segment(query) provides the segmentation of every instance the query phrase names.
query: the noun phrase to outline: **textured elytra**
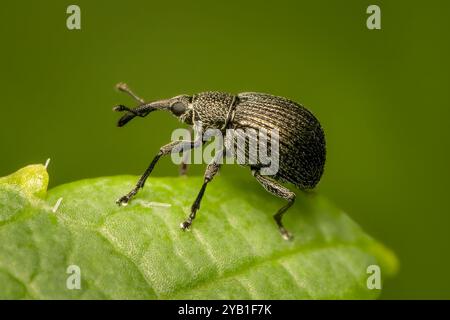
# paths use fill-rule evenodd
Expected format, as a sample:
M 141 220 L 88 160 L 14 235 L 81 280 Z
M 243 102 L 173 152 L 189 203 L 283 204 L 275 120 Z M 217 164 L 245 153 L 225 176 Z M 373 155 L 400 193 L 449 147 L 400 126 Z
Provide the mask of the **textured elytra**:
M 246 93 L 241 93 L 236 96 L 230 94 L 218 92 L 205 92 L 193 96 L 193 106 L 197 121 L 201 120 L 204 128 L 221 128 L 227 121 L 228 112 L 233 108 L 234 114 L 227 128 L 242 129 L 235 132 L 235 140 L 240 136 L 249 139 L 246 130 L 253 129 L 258 133 L 262 129 L 266 130 L 270 138 L 270 131 L 276 129 L 279 134 L 279 171 L 273 178 L 290 182 L 302 189 L 309 189 L 314 187 L 319 181 L 323 173 L 326 157 L 325 138 L 323 130 L 319 122 L 311 112 L 301 105 L 288 99 L 267 94 L 250 92 Z M 234 146 L 241 149 L 246 158 L 239 161 L 248 164 L 250 159 L 255 163 L 255 159 L 251 159 L 247 143 L 243 146 L 235 142 Z

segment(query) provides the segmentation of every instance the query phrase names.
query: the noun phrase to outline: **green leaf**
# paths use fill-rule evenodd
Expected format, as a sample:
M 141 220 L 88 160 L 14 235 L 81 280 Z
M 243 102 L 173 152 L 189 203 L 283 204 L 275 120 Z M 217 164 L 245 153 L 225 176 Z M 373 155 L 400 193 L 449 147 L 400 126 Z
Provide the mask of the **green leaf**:
M 223 175 L 211 182 L 202 203 L 202 207 L 190 231 L 182 232 L 178 226 L 186 217 L 202 182 L 201 177 L 149 178 L 145 187 L 127 207 L 118 207 L 114 201 L 133 186 L 138 177 L 122 176 L 82 180 L 57 187 L 49 191 L 44 201 L 44 197 L 48 179 L 44 166 L 26 167 L 12 176 L 0 179 L 0 298 L 69 299 L 73 298 L 114 299 L 124 298 L 133 299 L 213 298 L 224 299 L 368 299 L 377 297 L 381 290 L 367 288 L 368 265 L 380 265 L 382 279 L 396 273 L 397 261 L 392 252 L 367 235 L 344 213 L 319 194 L 299 192 L 296 203 L 285 217 L 285 225 L 296 237 L 289 242 L 282 239 L 272 218 L 273 214 L 284 202 L 269 195 L 254 181 L 249 178 L 232 179 Z M 66 271 L 71 264 L 81 269 L 81 289 L 69 290 L 65 284 L 72 275 Z M 61 197 L 63 201 L 54 213 L 53 207 Z

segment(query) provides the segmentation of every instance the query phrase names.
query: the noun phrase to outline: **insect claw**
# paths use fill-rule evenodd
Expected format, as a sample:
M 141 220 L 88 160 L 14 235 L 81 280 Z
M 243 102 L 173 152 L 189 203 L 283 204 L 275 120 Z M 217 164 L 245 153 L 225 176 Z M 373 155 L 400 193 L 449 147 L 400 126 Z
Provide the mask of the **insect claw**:
M 120 206 L 127 206 L 128 204 L 129 198 L 128 196 L 124 196 L 116 200 L 116 204 L 118 204 Z
M 192 221 L 189 219 L 185 221 L 180 224 L 180 228 L 184 231 L 188 230 L 191 225 Z
M 283 237 L 284 240 L 289 241 L 293 240 L 293 236 L 285 229 L 284 228 L 280 228 L 280 232 L 282 237 Z

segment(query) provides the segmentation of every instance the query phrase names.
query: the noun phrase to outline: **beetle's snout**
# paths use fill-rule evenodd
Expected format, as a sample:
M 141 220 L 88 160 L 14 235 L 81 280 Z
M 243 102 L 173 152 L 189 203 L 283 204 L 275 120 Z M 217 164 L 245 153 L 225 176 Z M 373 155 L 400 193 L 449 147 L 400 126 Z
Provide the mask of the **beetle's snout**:
M 123 105 L 114 106 L 113 111 L 120 112 L 128 112 L 118 120 L 117 126 L 122 127 L 135 117 L 143 117 L 147 116 L 151 112 L 157 110 L 166 110 L 170 108 L 170 100 L 162 100 L 149 103 L 145 103 L 135 108 L 129 108 Z
M 113 109 L 113 111 L 120 112 L 127 111 L 130 109 L 123 105 L 117 105 L 119 106 L 115 106 Z

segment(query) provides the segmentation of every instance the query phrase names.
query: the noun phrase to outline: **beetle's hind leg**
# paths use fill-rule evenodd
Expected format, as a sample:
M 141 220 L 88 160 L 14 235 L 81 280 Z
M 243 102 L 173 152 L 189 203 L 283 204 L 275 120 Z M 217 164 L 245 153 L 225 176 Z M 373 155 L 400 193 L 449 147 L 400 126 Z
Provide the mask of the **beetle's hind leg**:
M 284 228 L 282 221 L 283 216 L 288 209 L 292 206 L 294 202 L 296 197 L 295 193 L 286 188 L 276 181 L 267 177 L 262 175 L 258 170 L 252 170 L 253 175 L 262 186 L 269 192 L 275 195 L 288 201 L 288 203 L 277 211 L 277 213 L 273 216 L 277 225 L 282 236 L 286 240 L 292 240 L 292 235 Z

